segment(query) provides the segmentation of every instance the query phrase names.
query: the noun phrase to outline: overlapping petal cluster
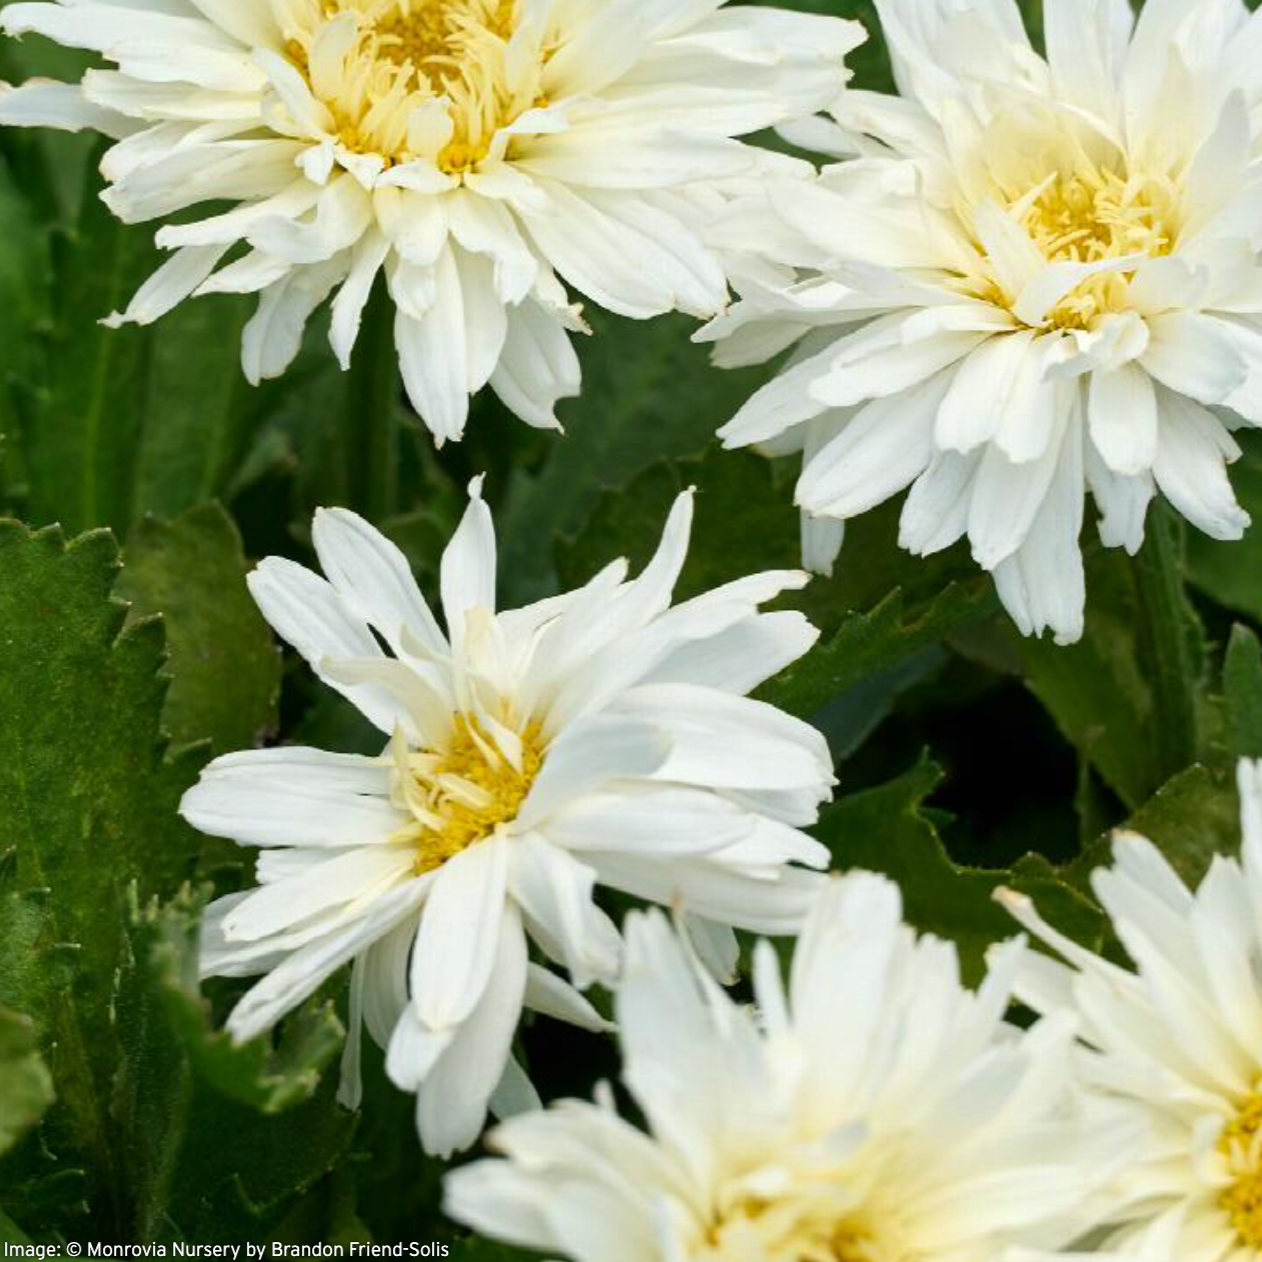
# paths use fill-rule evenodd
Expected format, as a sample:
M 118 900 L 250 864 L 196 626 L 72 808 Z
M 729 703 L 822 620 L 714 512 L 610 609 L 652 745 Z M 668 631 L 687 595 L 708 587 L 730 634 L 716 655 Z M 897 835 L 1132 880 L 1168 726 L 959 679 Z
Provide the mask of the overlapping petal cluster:
M 1244 762 L 1237 775 L 1242 802 L 1243 852 L 1239 860 L 1217 854 L 1199 887 L 1191 891 L 1151 842 L 1134 834 L 1118 837 L 1113 868 L 1096 872 L 1093 884 L 1134 967 L 1112 963 L 1063 938 L 1042 920 L 1028 900 L 1010 894 L 1006 901 L 1018 920 L 1062 957 L 1065 963 L 1032 955 L 1018 977 L 1016 992 L 1027 1005 L 1048 1016 L 1072 1016 L 1080 1025 L 1082 1043 L 1077 1071 L 1083 1082 L 1136 1121 L 1145 1142 L 1119 1179 L 1111 1218 L 1120 1225 L 1107 1243 L 1122 1257 L 1159 1262 L 1251 1262 L 1262 1255 L 1262 764 Z
M 775 953 L 763 942 L 755 955 L 756 1012 L 738 1005 L 699 969 L 660 913 L 636 917 L 628 931 L 628 963 L 618 997 L 625 1082 L 647 1122 L 648 1134 L 618 1117 L 611 1095 L 511 1119 L 490 1136 L 504 1159 L 480 1162 L 447 1176 L 447 1212 L 485 1234 L 579 1262 L 997 1262 L 1024 1244 L 1054 1250 L 1089 1230 L 1101 1207 L 1099 1193 L 1128 1155 L 1128 1135 L 1105 1114 L 1095 1115 L 1076 1098 L 1068 1053 L 1074 1026 L 1059 1016 L 1022 1032 L 1003 1019 L 1025 946 L 1009 943 L 977 993 L 961 985 L 954 946 L 916 934 L 902 923 L 899 891 L 883 879 L 857 872 L 824 891 L 797 946 L 787 993 Z
M 744 695 L 811 647 L 818 633 L 799 612 L 761 613 L 759 605 L 807 581 L 800 571 L 756 574 L 670 607 L 690 536 L 692 495 L 678 498 L 655 558 L 634 581 L 617 561 L 582 588 L 519 610 L 496 611 L 496 536 L 476 481 L 466 515 L 442 559 L 442 629 L 396 547 L 353 513 L 319 513 L 313 536 L 326 579 L 283 559 L 266 560 L 251 576 L 250 587 L 265 616 L 324 682 L 350 699 L 389 741 L 379 758 L 296 748 L 250 750 L 215 760 L 185 797 L 182 813 L 201 830 L 258 848 L 258 887 L 212 904 L 203 934 L 207 975 L 263 976 L 234 1009 L 227 1028 L 242 1041 L 265 1031 L 345 963 L 355 961 L 345 1098 L 357 1100 L 359 1021 L 385 1049 L 393 1081 L 418 1094 L 418 1126 L 427 1149 L 446 1154 L 476 1140 L 497 1087 L 506 1108 L 532 1095 L 509 1051 L 523 1006 L 595 1029 L 605 1025 L 576 989 L 617 976 L 620 934 L 593 897 L 597 884 L 684 909 L 699 947 L 719 973 L 736 967 L 735 926 L 772 934 L 797 933 L 830 856 L 802 830 L 832 791 L 832 763 L 825 741 L 813 728 Z M 528 941 L 571 979 L 528 959 Z
M 725 366 L 759 362 L 794 345 L 792 361 L 721 431 L 726 444 L 804 453 L 796 499 L 804 512 L 807 564 L 827 570 L 841 547 L 843 523 L 911 487 L 901 514 L 901 546 L 921 556 L 940 551 L 965 536 L 1021 630 L 1073 642 L 1083 630 L 1084 580 L 1080 543 L 1087 492 L 1096 500 L 1102 543 L 1138 551 L 1150 502 L 1159 493 L 1194 525 L 1218 540 L 1238 539 L 1250 521 L 1233 494 L 1226 468 L 1241 452 L 1232 431 L 1262 422 L 1262 23 L 1240 0 L 1149 0 L 1136 20 L 1127 0 L 1046 0 L 1046 58 L 1032 47 L 1014 0 L 877 0 L 901 95 L 847 91 L 831 114 L 789 129 L 798 142 L 841 159 L 810 184 L 773 177 L 734 209 L 714 239 L 748 257 L 739 303 L 707 329 Z
M 103 158 L 107 205 L 129 224 L 163 218 L 209 203 L 237 203 L 227 210 L 161 227 L 156 240 L 172 256 L 118 319 L 149 323 L 194 293 L 259 293 L 259 308 L 244 335 L 244 369 L 252 381 L 281 374 L 295 358 L 308 318 L 333 292 L 331 342 L 343 365 L 349 362 L 374 279 L 383 272 L 397 313 L 393 333 L 410 398 L 439 442 L 462 437 L 470 394 L 488 385 L 530 425 L 554 429 L 556 400 L 579 392 L 579 366 L 567 334 L 585 326 L 562 280 L 604 308 L 639 319 L 678 309 L 705 317 L 720 310 L 728 296 L 723 268 L 696 233 L 714 184 L 753 173 L 772 158 L 735 138 L 824 108 L 845 84 L 844 55 L 864 37 L 858 23 L 759 8 L 724 8 L 725 0 L 40 0 L 6 5 L 0 28 L 12 35 L 34 32 L 103 55 L 109 68 L 90 70 L 78 85 L 31 82 L 0 98 L 0 123 L 96 129 L 118 140 Z
M 655 556 L 636 578 L 617 560 L 578 589 L 520 609 L 498 609 L 496 535 L 479 478 L 441 564 L 436 614 L 397 547 L 354 512 L 321 509 L 311 532 L 323 575 L 272 557 L 251 574 L 250 590 L 275 631 L 380 732 L 371 756 L 280 746 L 215 759 L 181 804 L 194 827 L 257 850 L 256 884 L 209 907 L 201 940 L 204 975 L 255 979 L 227 1019 L 236 1040 L 260 1037 L 346 965 L 352 968 L 342 1102 L 358 1105 L 363 1029 L 385 1050 L 388 1076 L 414 1095 L 422 1146 L 445 1157 L 477 1141 L 489 1111 L 510 1117 L 491 1140 L 501 1155 L 448 1176 L 449 1213 L 488 1235 L 580 1262 L 1258 1262 L 1262 1257 L 1262 764 L 1242 764 L 1243 857 L 1218 857 L 1195 892 L 1145 839 L 1124 835 L 1093 887 L 1134 967 L 1109 961 L 1062 936 L 1020 895 L 1000 897 L 1055 959 L 1016 939 L 995 950 L 978 988 L 964 985 L 955 947 L 910 928 L 896 886 L 866 872 L 828 881 L 829 850 L 806 832 L 833 790 L 833 760 L 822 734 L 749 694 L 812 648 L 818 633 L 800 612 L 762 608 L 810 579 L 798 570 L 754 574 L 674 605 L 692 526 L 692 492 L 676 499 Z M 901 546 L 923 556 L 967 540 L 1021 631 L 1072 643 L 1084 632 L 1084 506 L 1094 499 L 1102 544 L 1137 552 L 1158 496 L 1214 539 L 1238 539 L 1248 524 L 1227 475 L 1242 427 L 1262 425 L 1262 14 L 1226 0 L 1045 0 L 1045 54 L 1033 46 L 1014 0 L 876 0 L 901 95 L 843 90 L 856 23 L 708 0 L 21 0 L 0 10 L 0 28 L 94 51 L 107 62 L 73 85 L 36 82 L 0 92 L 0 122 L 104 131 L 106 204 L 128 223 L 170 218 L 156 239 L 172 256 L 112 322 L 150 322 L 198 293 L 258 293 L 242 352 L 251 381 L 282 373 L 298 354 L 310 316 L 331 297 L 332 348 L 347 367 L 374 287 L 388 290 L 405 389 L 439 443 L 463 436 L 470 396 L 488 384 L 529 425 L 556 428 L 555 404 L 580 388 L 570 333 L 586 328 L 567 286 L 613 312 L 642 319 L 679 309 L 704 319 L 722 367 L 789 359 L 721 432 L 726 445 L 799 454 L 805 564 L 830 571 L 849 520 L 902 493 Z M 524 1010 L 609 1031 L 585 990 L 614 989 L 627 1086 L 645 1126 L 622 1120 L 610 1090 L 545 1111 L 512 1047 Z M 735 930 L 800 937 L 787 986 L 766 941 L 753 951 L 753 1007 L 723 991 L 741 959 Z M 772 125 L 800 146 L 839 160 L 822 171 L 740 141 Z M 599 888 L 672 910 L 631 913 L 623 937 Z

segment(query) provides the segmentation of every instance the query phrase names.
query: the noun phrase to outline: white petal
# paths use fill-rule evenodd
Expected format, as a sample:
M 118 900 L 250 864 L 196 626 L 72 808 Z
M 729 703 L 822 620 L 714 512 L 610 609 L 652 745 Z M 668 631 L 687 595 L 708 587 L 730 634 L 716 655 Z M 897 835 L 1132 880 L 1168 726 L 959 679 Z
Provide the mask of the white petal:
M 464 641 L 467 614 L 479 609 L 494 613 L 496 606 L 496 580 L 497 564 L 495 531 L 491 514 L 481 496 L 482 478 L 476 478 L 469 485 L 469 503 L 461 522 L 444 553 L 441 565 L 441 595 L 444 614 L 452 644 L 458 648 Z
M 612 1023 L 601 1016 L 591 1003 L 572 986 L 550 970 L 533 963 L 528 966 L 528 978 L 523 1004 L 531 1010 L 588 1031 L 605 1034 L 614 1028 Z
M 196 828 L 211 835 L 228 837 L 247 845 L 345 847 L 383 841 L 408 822 L 406 816 L 390 804 L 390 770 L 376 760 L 309 749 L 283 748 L 236 753 L 217 759 L 205 769 L 199 782 L 187 791 L 181 803 L 180 812 Z
M 335 971 L 373 943 L 382 938 L 413 912 L 416 905 L 424 898 L 426 886 L 421 882 L 412 882 L 385 895 L 358 920 L 302 947 L 273 969 L 243 997 L 229 1017 L 227 1028 L 237 1042 L 246 1042 L 268 1029 L 283 1015 L 308 997 Z
M 357 514 L 345 509 L 319 509 L 313 521 L 313 540 L 321 565 L 347 611 L 376 628 L 397 654 L 401 648 L 401 631 L 405 627 L 435 654 L 445 654 L 449 648 L 418 586 L 407 561 L 398 547 Z
M 1250 517 L 1237 502 L 1226 471 L 1226 463 L 1239 457 L 1240 449 L 1216 417 L 1196 403 L 1163 389 L 1159 392 L 1160 426 L 1159 449 L 1153 472 L 1161 492 L 1182 515 L 1213 539 L 1238 540 L 1250 523 Z
M 262 613 L 274 629 L 302 655 L 322 680 L 324 659 L 380 658 L 383 652 L 366 624 L 346 611 L 331 584 L 288 559 L 272 557 L 262 562 L 247 578 L 250 590 Z M 324 680 L 348 698 L 381 730 L 391 736 L 401 718 L 396 700 L 385 689 L 369 685 L 347 686 L 328 679 Z
M 510 858 L 507 841 L 495 837 L 476 843 L 446 862 L 438 872 L 423 913 L 410 971 L 412 1004 L 425 1027 L 436 1032 L 461 1024 L 475 1008 L 486 989 L 496 953 L 507 886 Z
M 504 906 L 498 923 L 489 928 L 497 945 L 489 969 L 489 982 L 475 1010 L 458 1029 L 448 1049 L 418 1089 L 417 1122 L 423 1147 L 429 1153 L 443 1158 L 474 1143 L 482 1129 L 492 1095 L 503 1076 L 522 1009 L 526 981 L 527 955 L 525 939 L 515 907 L 510 903 Z
M 554 959 L 568 970 L 578 988 L 585 988 L 596 980 L 610 981 L 616 974 L 620 953 L 620 938 L 611 920 L 594 903 L 595 872 L 541 836 L 534 834 L 516 838 L 512 845 L 510 884 L 512 893 L 527 920 L 527 927 Z
M 951 381 L 950 373 L 941 373 L 904 393 L 871 402 L 846 423 L 841 432 L 806 463 L 796 491 L 797 504 L 809 513 L 845 519 L 860 515 L 901 491 L 926 469 L 934 453 L 934 422 Z
M 670 751 L 670 744 L 664 733 L 652 721 L 608 715 L 580 720 L 569 727 L 549 750 L 543 766 L 522 806 L 515 827 L 522 831 L 541 826 L 558 810 L 614 780 L 641 778 L 652 774 L 662 766 Z
M 1091 440 L 1107 466 L 1115 473 L 1124 477 L 1132 477 L 1151 470 L 1158 451 L 1159 421 L 1155 387 L 1149 374 L 1137 365 L 1127 364 L 1111 372 L 1098 371 L 1092 375 L 1089 390 L 1089 415 Z
M 433 270 L 434 293 L 432 302 L 422 315 L 408 314 L 400 305 L 395 328 L 395 339 L 409 399 L 439 442 L 461 439 L 467 419 L 469 370 L 465 302 L 458 267 L 451 250 L 441 253 Z

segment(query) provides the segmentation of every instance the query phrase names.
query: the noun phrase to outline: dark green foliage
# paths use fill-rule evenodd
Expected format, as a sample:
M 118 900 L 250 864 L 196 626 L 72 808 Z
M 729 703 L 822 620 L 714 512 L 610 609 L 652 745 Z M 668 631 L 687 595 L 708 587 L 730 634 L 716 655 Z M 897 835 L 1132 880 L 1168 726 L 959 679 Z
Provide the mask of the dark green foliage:
M 366 1051 L 365 1109 L 355 1119 L 334 1102 L 346 1018 L 341 977 L 262 1042 L 239 1048 L 220 1032 L 237 983 L 198 987 L 197 924 L 207 898 L 247 880 L 249 856 L 187 829 L 176 808 L 211 756 L 275 741 L 375 753 L 381 737 L 275 644 L 244 586 L 252 562 L 276 552 L 310 563 L 310 514 L 321 503 L 354 506 L 397 541 L 431 592 L 470 477 L 484 470 L 501 540 L 501 601 L 517 605 L 584 581 L 618 554 L 645 563 L 676 494 L 697 487 L 696 535 L 678 593 L 686 597 L 751 572 L 800 565 L 794 462 L 720 450 L 712 435 L 775 368 L 716 372 L 683 316 L 636 325 L 589 309 L 594 336 L 581 342 L 585 392 L 560 407 L 565 437 L 530 431 L 486 393 L 476 401 L 466 442 L 436 452 L 402 400 L 384 293 L 374 296 L 350 374 L 337 371 L 318 315 L 299 361 L 285 379 L 253 390 L 240 375 L 239 338 L 252 304 L 220 296 L 190 302 L 149 329 L 101 327 L 158 262 L 146 228 L 121 228 L 98 202 L 92 143 L 74 136 L 0 133 L 0 773 L 0 1242 L 447 1242 L 455 1262 L 520 1262 L 524 1253 L 464 1236 L 439 1211 L 442 1164 L 421 1157 L 409 1100 L 390 1087 L 375 1050 Z M 1095 947 L 1106 933 L 1087 878 L 1109 855 L 1109 831 L 1122 825 L 1148 834 L 1190 880 L 1239 843 L 1234 760 L 1262 755 L 1262 530 L 1233 546 L 1207 541 L 1158 512 L 1138 558 L 1101 550 L 1087 525 L 1089 609 L 1085 640 L 1070 650 L 1018 638 L 964 547 L 921 562 L 897 549 L 897 502 L 853 522 L 835 574 L 786 599 L 821 629 L 814 651 L 761 689 L 761 698 L 816 723 L 831 741 L 841 788 L 817 829 L 841 869 L 872 868 L 899 881 L 911 923 L 957 943 L 970 982 L 1014 925 L 992 896 L 1000 885 L 1025 891 L 1064 933 Z M 595 1035 L 522 1040 L 550 1094 L 590 1086 Z M 853 59 L 860 88 L 887 89 L 892 77 L 870 0 L 789 0 L 792 8 L 860 17 L 874 37 Z M 73 74 L 82 59 L 32 39 L 0 49 L 0 79 Z M 1245 435 L 1246 455 L 1231 473 L 1242 502 L 1262 521 L 1262 443 Z

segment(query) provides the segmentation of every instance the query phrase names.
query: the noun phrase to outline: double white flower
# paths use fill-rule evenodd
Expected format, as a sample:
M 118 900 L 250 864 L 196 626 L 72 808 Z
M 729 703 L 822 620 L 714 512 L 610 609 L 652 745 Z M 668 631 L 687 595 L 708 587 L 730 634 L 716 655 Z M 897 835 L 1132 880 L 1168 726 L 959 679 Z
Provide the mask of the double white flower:
M 529 425 L 554 428 L 556 400 L 579 392 L 579 366 L 567 334 L 585 326 L 557 276 L 604 308 L 639 319 L 678 309 L 705 317 L 719 311 L 728 296 L 723 269 L 695 232 L 714 184 L 757 170 L 772 157 L 733 138 L 825 108 L 846 81 L 842 57 L 864 38 L 858 23 L 704 0 L 53 0 L 5 6 L 0 27 L 14 36 L 32 31 L 103 55 L 112 68 L 89 71 L 78 86 L 32 82 L 0 98 L 0 122 L 100 130 L 120 141 L 105 155 L 106 203 L 129 224 L 162 218 L 211 201 L 239 203 L 231 210 L 161 228 L 157 244 L 174 252 L 119 319 L 149 323 L 194 293 L 260 293 L 260 305 L 244 336 L 244 368 L 251 381 L 281 374 L 297 354 L 306 321 L 334 290 L 331 343 L 346 366 L 374 280 L 383 270 L 397 311 L 394 336 L 410 398 L 439 441 L 461 438 L 471 394 L 487 384 Z
M 829 852 L 799 829 L 813 821 L 834 780 L 827 745 L 812 728 L 744 695 L 811 647 L 818 633 L 798 612 L 760 613 L 759 605 L 807 581 L 802 572 L 756 574 L 670 608 L 692 525 L 692 494 L 676 501 L 657 554 L 639 577 L 628 582 L 626 562 L 612 563 L 582 589 L 518 610 L 495 612 L 496 546 L 491 518 L 475 481 L 468 510 L 441 562 L 442 630 L 396 548 L 356 515 L 337 510 L 318 513 L 313 537 L 327 580 L 289 561 L 268 559 L 251 575 L 250 587 L 271 626 L 390 739 L 376 759 L 292 747 L 250 751 L 217 759 L 184 798 L 183 814 L 202 831 L 258 847 L 258 889 L 226 897 L 209 908 L 203 942 L 206 975 L 265 976 L 241 999 L 227 1026 L 242 1041 L 262 1033 L 348 961 L 355 960 L 345 1099 L 357 1100 L 359 1019 L 388 1052 L 387 1069 L 396 1084 L 418 1093 L 418 1127 L 427 1150 L 445 1155 L 476 1140 L 497 1086 L 505 1109 L 533 1099 L 509 1051 L 523 1006 L 597 1029 L 605 1023 L 560 975 L 527 959 L 528 939 L 580 987 L 614 978 L 620 963 L 620 933 L 592 898 L 597 883 L 686 910 L 698 947 L 720 973 L 736 967 L 735 926 L 772 934 L 796 934 L 822 877 L 791 864 L 827 867 Z
M 1070 1015 L 1080 1024 L 1082 1042 L 1076 1069 L 1085 1084 L 1139 1123 L 1147 1140 L 1118 1180 L 1109 1217 L 1122 1225 L 1109 1242 L 1121 1258 L 1150 1262 L 1253 1262 L 1262 1256 L 1262 763 L 1241 763 L 1239 774 L 1244 842 L 1241 861 L 1218 855 L 1197 891 L 1190 891 L 1155 847 L 1141 836 L 1124 835 L 1115 844 L 1115 867 L 1095 873 L 1093 886 L 1134 966 L 1133 972 L 1096 956 L 1051 930 L 1023 897 L 1008 895 L 1007 904 L 1022 924 L 1060 954 L 1067 963 L 1030 955 L 1019 977 L 1016 994 L 1035 1011 L 1056 1017 Z
M 1241 452 L 1231 431 L 1262 422 L 1262 19 L 1239 0 L 1148 0 L 1136 21 L 1127 0 L 1049 0 L 1045 5 L 1046 59 L 1031 47 L 1014 0 L 876 0 L 902 96 L 848 91 L 832 114 L 790 129 L 801 144 L 846 159 L 809 184 L 772 178 L 716 228 L 715 242 L 747 256 L 741 302 L 707 331 L 724 366 L 758 362 L 796 343 L 794 358 L 721 432 L 727 445 L 804 452 L 796 499 L 804 511 L 807 563 L 828 570 L 841 546 L 843 522 L 911 487 L 902 515 L 901 546 L 921 556 L 946 548 L 966 535 L 1020 629 L 1073 642 L 1083 628 L 1084 581 L 1079 542 L 1087 490 L 1096 498 L 1104 544 L 1139 550 L 1149 503 L 1159 491 L 1188 521 L 1218 540 L 1238 539 L 1250 521 L 1235 500 L 1225 468 Z
M 579 1262 L 999 1262 L 1018 1245 L 1056 1250 L 1092 1227 L 1108 1177 L 1127 1159 L 1126 1128 L 1083 1113 L 1074 1099 L 1068 1052 L 1073 1025 L 1058 1017 L 1023 1032 L 1004 1023 L 1012 979 L 1026 952 L 1020 943 L 1007 944 L 978 993 L 961 985 L 954 947 L 902 925 L 899 891 L 882 878 L 856 873 L 823 892 L 798 944 L 786 995 L 776 954 L 763 942 L 754 957 L 758 1013 L 739 1007 L 696 966 L 660 914 L 637 915 L 628 930 L 628 961 L 617 1003 L 624 1055 L 624 1079 L 649 1125 L 648 1135 L 617 1117 L 611 1095 L 514 1118 L 492 1133 L 492 1143 L 507 1159 L 476 1163 L 447 1176 L 447 1213 L 485 1234 Z

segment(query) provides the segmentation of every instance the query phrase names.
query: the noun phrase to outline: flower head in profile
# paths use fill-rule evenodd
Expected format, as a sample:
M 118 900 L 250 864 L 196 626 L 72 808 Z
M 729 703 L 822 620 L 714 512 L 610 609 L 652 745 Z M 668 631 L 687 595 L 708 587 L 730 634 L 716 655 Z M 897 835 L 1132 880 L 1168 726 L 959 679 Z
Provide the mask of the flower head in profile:
M 935 553 L 966 536 L 1020 630 L 1072 642 L 1082 634 L 1085 596 L 1080 540 L 1088 490 L 1099 508 L 1101 541 L 1136 552 L 1143 542 L 1147 509 L 1158 492 L 1193 525 L 1218 540 L 1238 540 L 1250 520 L 1234 498 L 1226 467 L 1241 453 L 1232 430 L 1262 423 L 1262 23 L 1240 0 L 1149 0 L 1136 20 L 1126 0 L 1048 0 L 1044 7 L 1047 57 L 1033 50 L 1014 0 L 876 0 L 902 95 L 848 91 L 832 113 L 789 128 L 799 142 L 843 158 L 807 187 L 770 179 L 765 194 L 737 205 L 716 232 L 726 249 L 751 252 L 740 303 L 705 331 L 726 366 L 757 361 L 795 345 L 791 363 L 721 431 L 727 444 L 804 453 L 797 500 L 803 511 L 808 565 L 827 570 L 841 547 L 843 523 L 907 489 L 899 542 L 917 556 Z
M 1073 1014 L 1081 1027 L 1080 1073 L 1087 1084 L 1144 1126 L 1147 1142 L 1119 1179 L 1110 1216 L 1119 1226 L 1110 1244 L 1121 1257 L 1170 1262 L 1249 1262 L 1262 1257 L 1262 763 L 1244 762 L 1238 770 L 1244 840 L 1241 860 L 1217 855 L 1198 889 L 1191 891 L 1150 841 L 1130 833 L 1116 839 L 1114 867 L 1096 872 L 1093 885 L 1134 968 L 1121 967 L 1068 942 L 1047 926 L 1027 900 L 1010 893 L 1003 900 L 1023 926 L 1059 953 L 1065 962 L 1031 956 L 1018 982 L 1018 995 L 1041 1014 Z
M 628 929 L 628 959 L 617 1000 L 627 1086 L 647 1121 L 647 1134 L 618 1117 L 609 1093 L 592 1104 L 574 1101 L 512 1119 L 492 1133 L 491 1143 L 506 1159 L 480 1162 L 447 1176 L 446 1211 L 483 1234 L 579 1262 L 1004 1262 L 1011 1247 L 1057 1250 L 1091 1225 L 1093 1202 L 1104 1178 L 1127 1153 L 1111 1121 L 1086 1117 L 1074 1107 L 1066 1057 L 1073 1025 L 1056 1018 L 1024 1033 L 1004 1023 L 1010 984 L 1024 947 L 1010 942 L 979 992 L 961 985 L 955 949 L 904 926 L 898 889 L 884 879 L 858 872 L 822 892 L 797 947 L 787 995 L 774 951 L 761 942 L 754 961 L 758 1014 L 738 1006 L 697 968 L 660 913 L 639 914 Z
M 108 64 L 74 85 L 33 82 L 0 99 L 0 122 L 100 130 L 120 141 L 103 158 L 107 205 L 128 224 L 159 219 L 211 202 L 236 205 L 159 229 L 158 245 L 173 252 L 119 319 L 149 323 L 195 293 L 259 293 L 259 311 L 244 333 L 244 368 L 251 381 L 281 374 L 294 358 L 308 317 L 333 293 L 331 341 L 345 367 L 375 278 L 383 271 L 396 312 L 394 340 L 411 400 L 439 441 L 462 437 L 470 395 L 489 383 L 507 406 L 532 426 L 555 427 L 555 402 L 579 391 L 579 368 L 566 332 L 585 327 L 561 280 L 603 307 L 639 319 L 674 310 L 710 316 L 726 301 L 725 273 L 695 231 L 707 185 L 751 172 L 768 156 L 734 138 L 823 109 L 845 83 L 844 55 L 864 38 L 858 23 L 764 9 L 723 7 L 725 0 L 107 0 L 45 0 L 5 6 L 0 28 L 17 36 L 31 31 L 102 55 Z
M 235 1007 L 227 1027 L 241 1041 L 264 1031 L 353 959 L 346 1093 L 357 1098 L 359 1018 L 388 1053 L 387 1070 L 397 1085 L 418 1092 L 418 1126 L 427 1150 L 445 1154 L 474 1142 L 496 1089 L 507 1107 L 530 1092 L 509 1051 L 523 1006 L 599 1029 L 603 1023 L 575 988 L 612 979 L 620 965 L 620 934 L 593 898 L 597 884 L 684 909 L 699 948 L 720 972 L 735 967 L 734 926 L 775 934 L 797 933 L 821 876 L 796 865 L 827 866 L 828 851 L 801 831 L 831 792 L 832 766 L 826 743 L 811 727 L 744 695 L 808 649 L 818 633 L 798 612 L 761 613 L 758 605 L 807 581 L 800 571 L 757 574 L 670 607 L 691 531 L 692 495 L 678 498 L 655 557 L 634 581 L 617 561 L 578 590 L 517 610 L 496 611 L 496 544 L 491 518 L 475 481 L 468 510 L 441 561 L 441 627 L 396 548 L 359 517 L 338 509 L 317 514 L 313 539 L 326 579 L 288 560 L 268 559 L 251 575 L 250 587 L 265 616 L 325 682 L 351 700 L 382 733 L 383 754 L 367 758 L 298 747 L 255 750 L 217 759 L 184 798 L 182 814 L 199 829 L 258 849 L 258 887 L 212 904 L 203 933 L 205 974 L 263 977 Z M 528 960 L 528 941 L 570 978 Z

